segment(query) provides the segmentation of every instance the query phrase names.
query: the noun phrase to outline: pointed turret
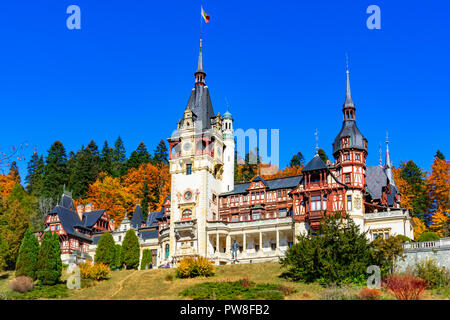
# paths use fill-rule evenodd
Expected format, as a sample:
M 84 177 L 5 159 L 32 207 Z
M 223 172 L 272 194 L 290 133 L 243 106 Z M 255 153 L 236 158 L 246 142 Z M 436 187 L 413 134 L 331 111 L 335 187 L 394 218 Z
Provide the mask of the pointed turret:
M 384 168 L 386 175 L 387 176 L 389 180 L 391 185 L 396 186 L 395 181 L 393 176 L 393 172 L 392 170 L 393 166 L 390 158 L 389 149 L 388 142 L 389 144 L 388 138 L 388 134 L 386 137 L 386 155 Z
M 345 102 L 343 106 L 343 109 L 344 121 L 351 120 L 355 120 L 355 106 L 352 100 L 351 95 L 350 83 L 349 74 L 348 64 L 347 63 L 346 76 L 347 77 L 346 84 L 346 97 Z
M 342 127 L 333 144 L 333 154 L 336 158 L 338 152 L 344 149 L 358 149 L 363 150 L 367 153 L 367 141 L 360 131 L 357 127 L 355 119 L 355 111 L 356 109 L 351 97 L 349 73 L 348 63 L 347 62 L 346 75 L 346 97 L 345 102 L 343 106 L 343 115 L 344 119 Z M 346 139 L 346 143 L 344 143 L 344 139 Z
M 203 65 L 202 45 L 202 39 L 200 39 L 200 46 L 198 59 L 198 63 L 197 70 L 195 73 L 195 79 L 196 85 L 205 85 L 205 81 L 206 73 L 204 72 Z

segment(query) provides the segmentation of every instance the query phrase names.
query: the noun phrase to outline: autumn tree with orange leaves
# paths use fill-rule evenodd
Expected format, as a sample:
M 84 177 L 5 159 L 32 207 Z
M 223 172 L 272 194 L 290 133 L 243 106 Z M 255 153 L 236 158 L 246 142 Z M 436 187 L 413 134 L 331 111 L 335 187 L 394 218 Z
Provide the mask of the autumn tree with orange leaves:
M 432 171 L 427 180 L 427 189 L 430 202 L 431 224 L 430 229 L 442 236 L 447 236 L 450 234 L 449 229 L 449 219 L 450 205 L 449 201 L 450 195 L 450 162 L 437 156 L 436 155 L 432 167 Z
M 148 197 L 148 209 L 145 210 L 157 211 L 161 209 L 164 198 L 170 194 L 170 175 L 168 165 L 159 166 L 148 163 L 143 163 L 137 168 L 130 169 L 124 177 L 120 178 L 114 178 L 102 172 L 96 182 L 90 185 L 87 195 L 87 199 L 82 203 L 92 202 L 96 208 L 105 209 L 108 214 L 110 219 L 113 219 L 116 227 L 119 225 L 125 216 L 125 212 L 130 215 L 136 204 L 144 201 L 146 187 L 149 191 Z

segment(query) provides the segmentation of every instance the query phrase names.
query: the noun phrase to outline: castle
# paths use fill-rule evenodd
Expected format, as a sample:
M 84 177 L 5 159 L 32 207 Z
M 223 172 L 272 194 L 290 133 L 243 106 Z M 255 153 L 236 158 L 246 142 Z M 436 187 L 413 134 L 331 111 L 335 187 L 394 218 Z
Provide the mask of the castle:
M 83 254 L 94 256 L 97 242 L 103 231 L 112 231 L 116 243 L 121 243 L 127 230 L 133 228 L 138 235 L 141 249 L 152 249 L 154 266 L 174 265 L 184 257 L 200 255 L 206 257 L 217 264 L 233 263 L 231 248 L 233 243 L 238 248 L 237 259 L 238 263 L 247 263 L 278 260 L 291 245 L 295 243 L 297 236 L 308 231 L 316 232 L 324 212 L 347 212 L 371 240 L 380 237 L 403 235 L 413 239 L 413 223 L 408 211 L 400 207 L 400 195 L 395 183 L 387 144 L 385 165 L 367 166 L 368 142 L 356 125 L 356 108 L 351 97 L 349 73 L 347 66 L 346 97 L 343 107 L 343 124 L 333 143 L 333 162 L 324 163 L 318 153 L 304 167 L 301 175 L 265 180 L 259 176 L 246 183 L 234 184 L 235 145 L 232 114 L 228 110 L 222 115 L 214 113 L 203 67 L 202 44 L 200 40 L 200 49 L 194 85 L 182 117 L 169 139 L 169 160 L 171 179 L 171 195 L 165 199 L 161 211 L 150 213 L 145 222 L 138 204 L 131 220 L 126 218 L 113 230 L 104 220 L 103 211 L 96 220 L 80 210 L 77 216 L 70 199 L 63 199 L 59 206 L 65 209 L 53 209 L 46 221 L 46 225 L 50 230 L 53 224 L 67 220 L 71 220 L 70 227 L 75 230 L 69 237 L 77 250 L 81 247 Z M 102 221 L 102 229 L 91 229 L 98 221 Z M 68 216 L 71 209 L 74 217 Z

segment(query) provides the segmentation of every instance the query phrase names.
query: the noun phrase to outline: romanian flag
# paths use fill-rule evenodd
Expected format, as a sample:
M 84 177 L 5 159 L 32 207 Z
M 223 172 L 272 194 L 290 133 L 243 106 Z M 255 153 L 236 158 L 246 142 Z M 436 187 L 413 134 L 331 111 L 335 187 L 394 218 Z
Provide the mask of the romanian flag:
M 210 19 L 210 16 L 207 14 L 206 13 L 203 8 L 202 6 L 201 9 L 201 14 L 205 21 L 205 23 L 208 23 Z

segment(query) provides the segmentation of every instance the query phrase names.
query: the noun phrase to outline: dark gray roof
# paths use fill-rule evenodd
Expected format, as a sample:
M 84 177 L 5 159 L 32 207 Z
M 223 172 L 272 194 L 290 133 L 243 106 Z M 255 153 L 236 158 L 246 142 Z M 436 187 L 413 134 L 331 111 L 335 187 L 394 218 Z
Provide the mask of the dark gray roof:
M 210 128 L 211 118 L 215 116 L 212 106 L 208 87 L 203 85 L 196 85 L 194 89 L 193 89 L 189 98 L 187 106 L 189 106 L 193 113 L 197 116 L 197 121 L 202 121 L 202 129 L 206 129 Z
M 355 120 L 345 120 L 339 133 L 336 137 L 333 146 L 333 154 L 342 149 L 343 149 L 342 144 L 342 138 L 346 137 L 350 137 L 350 146 L 347 148 L 353 148 L 357 149 L 366 150 L 364 146 L 364 140 L 366 140 L 357 127 Z
M 142 225 L 140 224 L 145 223 L 140 205 L 138 204 L 135 209 L 134 213 L 130 221 L 133 228 L 137 229 Z
M 387 186 L 388 179 L 383 168 L 379 166 L 368 166 L 366 173 L 366 178 L 367 190 L 373 199 L 380 199 L 382 192 L 382 188 Z
M 90 231 L 90 229 L 83 225 L 83 223 L 79 218 L 77 213 L 61 206 L 57 205 L 49 214 L 57 214 L 63 228 L 66 232 L 68 234 L 82 238 L 90 241 L 91 239 L 85 235 L 80 233 L 76 231 L 76 228 L 88 230 Z
M 158 230 L 156 229 L 150 229 L 152 230 L 147 230 L 139 231 L 139 232 L 143 239 L 151 239 L 158 238 Z
M 69 196 L 65 194 L 63 194 L 59 205 L 63 207 L 71 210 L 75 210 L 74 203 L 73 204 L 73 199 Z
M 104 214 L 105 210 L 99 210 L 95 211 L 87 212 L 83 213 L 83 226 L 89 228 L 93 227 L 103 214 Z
M 294 188 L 299 185 L 303 175 L 294 175 L 296 176 L 291 176 L 276 178 L 277 179 L 264 180 L 268 190 L 273 190 L 285 188 Z M 251 182 L 247 182 L 249 183 L 236 184 L 233 191 L 228 192 L 220 194 L 220 196 L 226 196 L 230 195 L 237 194 L 247 193 L 247 188 L 250 186 Z
M 308 162 L 306 166 L 302 169 L 302 172 L 325 169 L 327 168 L 326 164 L 325 164 L 318 154 L 316 154 L 311 161 Z

